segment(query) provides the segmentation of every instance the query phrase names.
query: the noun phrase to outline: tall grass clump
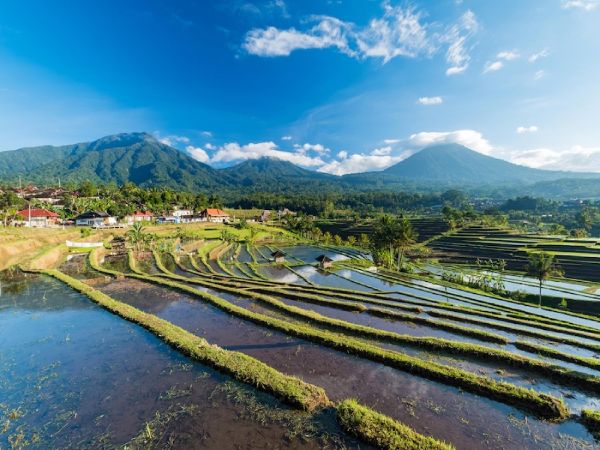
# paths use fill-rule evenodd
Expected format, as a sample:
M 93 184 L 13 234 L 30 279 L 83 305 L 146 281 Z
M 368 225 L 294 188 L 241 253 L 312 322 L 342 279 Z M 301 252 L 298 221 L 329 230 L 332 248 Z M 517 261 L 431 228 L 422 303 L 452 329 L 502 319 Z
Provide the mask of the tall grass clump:
M 454 446 L 438 440 L 418 433 L 408 426 L 360 404 L 355 400 L 349 399 L 344 401 L 337 406 L 337 417 L 341 426 L 345 431 L 378 448 L 389 450 L 455 450 Z

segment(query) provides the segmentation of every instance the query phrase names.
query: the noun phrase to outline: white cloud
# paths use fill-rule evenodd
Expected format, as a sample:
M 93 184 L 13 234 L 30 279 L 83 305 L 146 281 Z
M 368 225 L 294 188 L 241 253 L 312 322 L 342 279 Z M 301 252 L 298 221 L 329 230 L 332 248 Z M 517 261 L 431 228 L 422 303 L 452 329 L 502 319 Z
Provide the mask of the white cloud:
M 541 79 L 545 77 L 546 76 L 546 72 L 543 70 L 539 70 L 535 72 L 534 76 L 534 80 L 536 81 Z
M 399 6 L 395 7 L 386 2 L 384 6 L 384 14 L 382 18 L 370 20 L 369 25 L 356 33 L 356 41 L 359 53 L 363 57 L 381 57 L 385 63 L 397 56 L 416 57 L 422 54 L 427 54 L 433 52 L 433 46 L 427 34 L 427 26 L 421 23 L 421 14 L 410 7 L 405 9 Z
M 206 163 L 210 161 L 210 158 L 206 151 L 200 147 L 195 147 L 190 145 L 186 147 L 186 150 L 190 155 L 194 159 L 203 163 Z
M 396 144 L 402 141 L 399 139 L 385 139 L 384 142 L 387 145 L 391 145 Z
M 439 105 L 443 103 L 443 98 L 439 96 L 436 96 L 432 97 L 420 97 L 417 101 L 418 104 L 429 106 L 432 105 Z
M 316 25 L 306 32 L 302 32 L 292 28 L 285 30 L 280 30 L 273 26 L 263 29 L 256 29 L 250 30 L 246 36 L 243 47 L 248 53 L 260 56 L 266 56 L 270 57 L 279 56 L 289 56 L 294 50 L 305 49 L 319 49 L 331 47 L 336 47 L 341 51 L 345 53 L 352 53 L 349 48 L 348 45 L 346 24 L 334 18 L 324 17 Z
M 489 154 L 494 150 L 491 145 L 483 136 L 480 132 L 468 129 L 445 132 L 423 132 L 412 134 L 405 144 L 413 148 L 421 148 L 436 145 L 452 143 L 460 144 L 484 154 Z
M 336 175 L 343 175 L 351 173 L 358 173 L 362 172 L 382 170 L 404 159 L 404 156 L 378 155 L 353 154 L 348 156 L 340 161 L 335 160 L 322 166 L 317 170 L 320 172 L 328 173 Z
M 190 141 L 189 137 L 183 136 L 172 135 L 160 138 L 156 132 L 157 139 L 162 143 L 169 146 L 173 146 L 179 143 L 188 144 Z
M 590 11 L 594 9 L 600 5 L 600 0 L 562 0 L 562 8 L 567 9 L 579 9 L 585 11 Z
M 535 53 L 534 53 L 529 56 L 528 60 L 530 63 L 534 63 L 541 59 L 548 57 L 550 53 L 548 49 L 544 49 L 540 51 Z
M 446 61 L 450 66 L 446 71 L 447 76 L 457 75 L 465 72 L 468 67 L 471 58 L 469 52 L 470 51 L 469 44 L 470 39 L 477 33 L 479 26 L 474 13 L 469 10 L 461 17 L 458 23 L 450 27 L 442 38 L 442 42 L 448 43 L 448 48 L 446 52 Z
M 600 172 L 600 147 L 585 147 L 577 145 L 565 150 L 558 150 L 546 148 L 539 148 L 516 153 L 510 160 L 515 163 L 532 167 L 550 170 L 561 170 L 585 172 Z
M 474 15 L 470 10 L 462 16 L 457 24 L 453 25 L 442 35 L 429 33 L 430 25 L 424 22 L 422 14 L 411 7 L 392 6 L 390 2 L 384 1 L 382 5 L 384 10 L 383 15 L 370 21 L 367 25 L 361 27 L 334 17 L 326 16 L 314 16 L 309 19 L 310 27 L 305 30 L 299 30 L 295 28 L 280 29 L 273 26 L 252 29 L 246 35 L 242 47 L 250 54 L 266 57 L 287 56 L 297 50 L 335 48 L 344 54 L 358 59 L 379 58 L 385 63 L 399 56 L 413 58 L 430 55 L 439 49 L 440 45 L 447 45 L 446 61 L 453 66 L 448 71 L 456 74 L 465 70 L 470 59 L 467 47 L 467 40 L 477 31 L 478 25 Z
M 293 147 L 300 153 L 304 154 L 311 151 L 320 154 L 329 153 L 330 149 L 325 147 L 321 144 L 314 144 L 306 143 L 302 145 L 297 144 Z
M 385 147 L 377 148 L 373 150 L 372 150 L 370 154 L 374 156 L 384 156 L 388 155 L 392 152 L 392 148 L 391 146 L 387 146 Z
M 503 60 L 507 61 L 511 61 L 519 58 L 520 56 L 519 52 L 513 51 L 502 51 L 497 54 L 497 58 Z
M 461 74 L 466 71 L 466 69 L 469 67 L 465 65 L 466 66 L 462 66 L 458 67 L 457 66 L 449 67 L 446 71 L 446 75 L 449 76 L 457 75 Z
M 243 145 L 234 142 L 228 143 L 218 148 L 217 152 L 211 157 L 211 162 L 215 163 L 239 161 L 251 159 L 258 159 L 264 157 L 268 157 L 275 158 L 293 163 L 301 166 L 310 167 L 322 166 L 325 162 L 319 157 L 311 157 L 299 152 L 292 152 L 279 149 L 274 142 L 267 142 L 251 143 Z
M 288 141 L 292 140 L 292 136 L 286 135 L 287 136 L 283 136 L 281 139 L 284 141 Z
M 388 139 L 394 144 L 398 144 L 401 148 L 400 152 L 394 152 L 394 148 L 390 145 L 374 149 L 368 154 L 360 153 L 350 155 L 345 151 L 337 153 L 338 160 L 330 161 L 316 170 L 337 175 L 382 170 L 401 161 L 422 148 L 434 145 L 457 143 L 485 154 L 493 153 L 494 149 L 487 140 L 483 138 L 482 134 L 476 131 L 467 129 L 447 132 L 422 132 L 413 134 L 407 139 L 402 140 L 396 139 Z
M 486 63 L 486 64 L 483 71 L 484 75 L 486 73 L 493 72 L 497 71 L 503 68 L 504 64 L 502 61 L 493 61 L 495 62 L 490 62 Z
M 538 127 L 534 125 L 530 126 L 521 126 L 517 127 L 516 132 L 518 134 L 528 134 L 535 133 L 539 131 Z
M 206 137 L 212 137 L 213 135 L 211 131 L 202 131 L 202 133 L 201 134 Z

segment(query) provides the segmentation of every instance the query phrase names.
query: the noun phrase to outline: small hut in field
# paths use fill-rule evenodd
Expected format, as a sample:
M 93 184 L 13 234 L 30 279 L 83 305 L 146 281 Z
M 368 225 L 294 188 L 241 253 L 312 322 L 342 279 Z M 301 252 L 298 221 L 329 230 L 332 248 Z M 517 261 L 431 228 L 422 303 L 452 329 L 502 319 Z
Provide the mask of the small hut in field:
M 286 256 L 285 252 L 281 251 L 282 250 L 277 250 L 271 254 L 275 263 L 284 263 L 285 261 L 285 256 Z
M 331 268 L 332 266 L 333 260 L 326 255 L 320 255 L 320 256 L 315 259 L 317 260 L 319 264 L 319 268 L 324 269 Z

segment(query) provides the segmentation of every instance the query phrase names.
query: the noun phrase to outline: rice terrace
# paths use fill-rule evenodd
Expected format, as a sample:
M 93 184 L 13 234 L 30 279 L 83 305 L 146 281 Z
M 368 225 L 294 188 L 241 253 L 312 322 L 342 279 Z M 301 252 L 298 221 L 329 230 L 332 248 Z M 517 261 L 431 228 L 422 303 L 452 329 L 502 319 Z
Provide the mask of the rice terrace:
M 536 280 L 507 270 L 503 273 L 504 296 L 476 287 L 472 281 L 481 267 L 427 258 L 411 273 L 376 267 L 368 250 L 356 244 L 329 245 L 276 226 L 260 225 L 191 224 L 182 226 L 137 226 L 131 230 L 99 230 L 86 237 L 72 237 L 70 247 L 56 240 L 69 237 L 68 230 L 3 230 L 3 262 L 9 248 L 32 233 L 40 244 L 19 255 L 2 274 L 2 404 L 4 444 L 15 448 L 123 446 L 130 448 L 186 447 L 200 438 L 228 446 L 267 439 L 294 447 L 481 448 L 482 443 L 493 448 L 594 448 L 600 404 L 600 327 L 594 283 L 575 279 L 546 280 L 539 309 L 536 290 L 515 299 L 509 289 L 536 287 Z M 439 236 L 445 244 L 479 236 L 484 243 L 491 230 L 475 227 Z M 535 245 L 566 245 L 572 254 L 576 243 L 540 241 Z M 102 247 L 85 248 L 83 242 L 102 242 Z M 518 236 L 531 246 L 536 237 Z M 565 298 L 567 307 L 554 303 Z
M 600 450 L 600 64 L 600 0 L 145 0 L 59 1 L 0 1 L 0 450 Z

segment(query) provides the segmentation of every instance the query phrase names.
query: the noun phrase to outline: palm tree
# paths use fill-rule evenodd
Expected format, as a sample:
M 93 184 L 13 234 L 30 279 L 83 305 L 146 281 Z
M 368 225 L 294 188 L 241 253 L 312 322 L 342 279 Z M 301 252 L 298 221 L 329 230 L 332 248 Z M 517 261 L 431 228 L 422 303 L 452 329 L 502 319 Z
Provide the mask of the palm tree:
M 399 272 L 401 269 L 405 252 L 407 248 L 414 244 L 417 238 L 417 234 L 414 230 L 410 221 L 406 218 L 403 217 L 395 221 L 395 225 L 393 227 L 391 240 L 393 245 L 397 250 L 397 268 Z
M 257 237 L 258 232 L 255 227 L 251 226 L 250 225 L 249 231 L 249 235 L 247 241 L 252 247 L 255 244 Z
M 396 220 L 392 215 L 385 214 L 380 217 L 375 224 L 371 238 L 372 245 L 377 248 L 388 248 L 390 255 L 393 255 L 394 245 L 393 237 L 395 233 Z
M 538 307 L 541 308 L 542 300 L 542 289 L 543 281 L 552 276 L 563 276 L 563 271 L 554 263 L 554 255 L 543 252 L 539 252 L 535 253 L 531 253 L 529 257 L 529 262 L 526 268 L 527 274 L 538 279 L 539 283 L 539 302 Z
M 127 231 L 127 238 L 133 245 L 139 252 L 141 244 L 145 242 L 144 230 L 144 226 L 140 222 L 136 222 L 131 229 Z

